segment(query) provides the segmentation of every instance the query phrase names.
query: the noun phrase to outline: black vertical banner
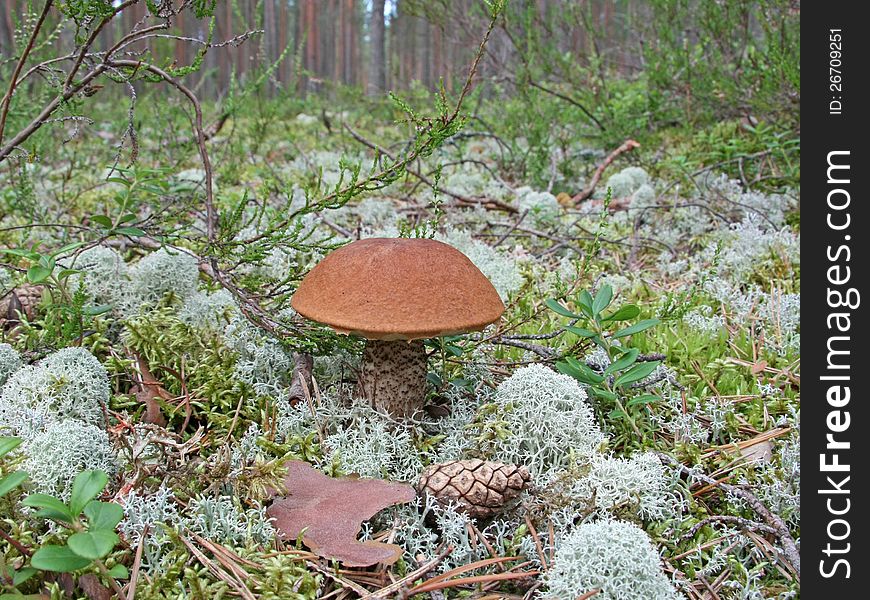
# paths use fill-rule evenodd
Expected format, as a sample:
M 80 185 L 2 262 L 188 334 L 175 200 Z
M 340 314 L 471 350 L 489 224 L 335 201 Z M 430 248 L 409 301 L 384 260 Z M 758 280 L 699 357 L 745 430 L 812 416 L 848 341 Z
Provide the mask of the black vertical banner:
M 867 62 L 870 58 L 870 38 L 863 3 L 835 2 L 804 2 L 801 27 L 802 79 L 802 162 L 801 166 L 802 280 L 802 367 L 803 374 L 801 430 L 802 460 L 801 578 L 802 598 L 867 598 L 866 527 L 868 508 L 868 466 L 870 462 L 870 432 L 867 414 L 870 338 L 867 334 L 867 312 L 870 308 L 870 290 L 867 285 L 870 244 L 870 220 L 865 209 L 870 169 L 868 161 L 866 115 L 870 107 L 867 81 Z

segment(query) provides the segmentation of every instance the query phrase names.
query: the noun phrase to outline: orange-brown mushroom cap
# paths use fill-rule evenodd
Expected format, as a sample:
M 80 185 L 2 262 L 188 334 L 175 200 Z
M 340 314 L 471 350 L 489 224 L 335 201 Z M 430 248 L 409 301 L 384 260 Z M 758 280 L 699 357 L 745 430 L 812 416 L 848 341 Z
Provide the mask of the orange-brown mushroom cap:
M 291 299 L 291 305 L 297 312 L 310 319 L 330 326 L 341 333 L 348 333 L 375 340 L 413 340 L 454 334 L 481 329 L 499 319 L 505 308 L 494 286 L 465 255 L 447 244 L 429 239 L 370 238 L 353 242 L 330 253 L 308 273 Z

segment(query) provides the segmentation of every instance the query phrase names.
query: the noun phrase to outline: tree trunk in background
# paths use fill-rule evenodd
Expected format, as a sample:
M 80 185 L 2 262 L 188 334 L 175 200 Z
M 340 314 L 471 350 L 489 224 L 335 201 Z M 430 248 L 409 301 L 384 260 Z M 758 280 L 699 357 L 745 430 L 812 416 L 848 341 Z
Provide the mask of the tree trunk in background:
M 371 46 L 368 92 L 373 95 L 383 93 L 386 89 L 385 33 L 385 19 L 384 14 L 385 0 L 372 0 L 371 25 Z
M 218 3 L 213 43 L 218 44 L 252 29 L 265 29 L 240 46 L 228 45 L 208 51 L 201 72 L 189 75 L 190 84 L 204 97 L 223 94 L 234 76 L 242 85 L 253 69 L 263 68 L 277 60 L 288 46 L 296 50 L 273 71 L 268 91 L 273 94 L 293 83 L 302 97 L 307 92 L 334 89 L 331 83 L 358 86 L 371 96 L 383 95 L 387 89 L 404 89 L 416 80 L 432 90 L 442 78 L 448 91 L 455 91 L 455 84 L 462 81 L 486 23 L 481 13 L 471 9 L 479 0 L 275 0 L 225 0 Z M 648 2 L 605 0 L 517 0 L 510 22 L 516 40 L 523 44 L 526 14 L 533 18 L 535 33 L 554 52 L 571 53 L 580 64 L 588 67 L 592 54 L 603 58 L 601 69 L 634 70 L 642 65 L 642 48 L 638 45 L 637 30 L 651 9 Z M 15 31 L 25 16 L 40 8 L 45 0 L 0 0 L 0 79 L 8 77 L 15 64 Z M 150 49 L 159 64 L 175 61 L 179 65 L 190 65 L 201 47 L 152 38 L 130 49 L 137 52 Z M 489 58 L 479 67 L 479 80 L 515 61 L 516 50 L 502 30 L 496 29 L 487 50 Z M 99 48 L 108 48 L 146 15 L 147 8 L 142 0 L 105 28 L 100 35 Z M 206 40 L 209 20 L 196 18 L 188 11 L 174 21 L 171 33 Z M 49 43 L 59 52 L 69 52 L 75 43 L 70 28 Z M 559 74 L 578 86 L 577 73 L 567 72 Z M 48 32 L 61 15 L 52 10 Z M 301 78 L 297 65 L 308 75 Z
M 351 84 L 354 78 L 353 65 L 353 47 L 351 42 L 354 10 L 354 0 L 343 0 L 341 18 L 342 27 L 341 34 L 344 40 L 342 61 L 343 69 L 342 81 L 346 84 Z
M 305 0 L 305 15 L 304 30 L 306 37 L 306 55 L 305 68 L 309 70 L 312 74 L 316 74 L 317 70 L 318 49 L 319 45 L 318 27 L 317 10 L 315 4 L 315 0 Z
M 278 35 L 277 48 L 279 57 L 283 53 L 289 44 L 288 33 L 288 23 L 292 10 L 284 1 L 278 13 L 278 25 L 277 23 Z M 288 55 L 277 68 L 276 72 L 278 81 L 282 84 L 282 88 L 286 87 L 287 82 L 292 81 L 292 67 L 293 57 Z
M 361 51 L 361 40 L 364 38 L 362 30 L 365 22 L 365 17 L 363 3 L 353 0 L 349 0 L 349 6 L 351 13 L 350 17 L 351 45 L 351 78 L 349 82 L 352 85 L 360 85 L 365 83 L 366 75 L 360 71 L 363 61 Z
M 12 39 L 13 25 L 11 16 L 12 6 L 13 2 L 6 2 L 0 8 L 0 53 L 4 58 L 10 55 L 12 50 Z
M 262 54 L 265 58 L 265 62 L 270 65 L 275 62 L 280 51 L 276 51 L 277 45 L 277 35 L 279 34 L 278 21 L 276 15 L 275 0 L 264 0 L 263 5 L 263 29 L 265 30 L 262 40 Z M 274 77 L 270 78 L 271 83 L 270 88 L 274 91 L 277 87 Z

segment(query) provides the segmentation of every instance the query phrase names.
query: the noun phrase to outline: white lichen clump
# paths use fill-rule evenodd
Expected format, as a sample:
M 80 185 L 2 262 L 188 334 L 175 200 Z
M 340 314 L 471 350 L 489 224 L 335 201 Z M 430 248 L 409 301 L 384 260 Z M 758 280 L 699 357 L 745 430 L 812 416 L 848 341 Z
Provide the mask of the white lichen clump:
M 289 383 L 294 366 L 293 359 L 281 346 L 277 340 L 251 325 L 249 321 L 239 313 L 232 317 L 223 334 L 223 341 L 229 349 L 237 354 L 235 372 L 238 379 L 252 387 L 257 395 L 266 396 L 278 396 Z
M 424 466 L 414 445 L 414 440 L 409 429 L 400 424 L 392 423 L 387 416 L 362 406 L 357 406 L 358 415 L 325 439 L 327 450 L 325 460 L 339 463 L 343 472 L 357 474 L 363 477 L 384 478 L 394 481 L 416 482 Z
M 726 324 L 724 316 L 720 314 L 713 314 L 713 309 L 709 306 L 702 305 L 686 313 L 682 320 L 694 333 L 698 334 L 707 339 L 718 337 L 721 333 L 725 331 Z
M 102 425 L 104 410 L 110 394 L 108 376 L 105 369 L 96 357 L 83 348 L 69 347 L 53 353 L 35 365 L 22 367 L 11 375 L 0 393 L 0 431 L 7 430 L 26 439 L 51 423 L 73 419 L 92 425 Z
M 517 206 L 521 213 L 526 211 L 534 223 L 545 223 L 555 221 L 559 216 L 561 211 L 561 207 L 554 195 L 548 192 L 536 191 L 529 187 L 523 186 L 515 190 L 517 198 Z
M 595 421 L 593 412 L 587 401 L 587 394 L 573 378 L 555 372 L 543 365 L 533 364 L 520 369 L 499 385 L 492 403 L 481 409 L 481 428 L 496 427 L 500 421 L 505 433 L 487 441 L 485 449 L 493 460 L 528 466 L 535 484 L 545 483 L 555 473 L 568 467 L 573 457 L 591 457 L 606 440 Z
M 7 269 L 3 267 L 0 267 L 0 295 L 4 295 L 10 290 L 14 287 L 14 279 L 11 272 Z
M 581 499 L 594 498 L 594 508 L 605 513 L 628 507 L 637 517 L 646 520 L 668 518 L 676 515 L 682 504 L 680 498 L 670 491 L 671 483 L 666 471 L 658 458 L 653 453 L 642 453 L 629 458 L 625 458 L 599 455 L 593 458 L 589 474 L 576 482 L 572 490 L 574 496 Z
M 244 509 L 238 505 L 238 501 L 228 496 L 199 497 L 191 501 L 188 507 L 189 514 L 185 517 L 186 525 L 192 531 L 209 540 L 233 547 L 243 547 L 249 545 L 268 545 L 275 536 L 275 530 L 265 513 L 266 506 L 255 509 Z
M 68 499 L 75 476 L 84 469 L 100 469 L 110 474 L 116 470 L 115 454 L 104 427 L 104 412 L 110 393 L 108 376 L 100 361 L 84 348 L 68 347 L 51 354 L 35 365 L 20 367 L 9 376 L 0 394 L 0 435 L 14 435 L 22 438 L 23 470 L 29 473 L 32 487 L 37 492 L 51 494 L 64 500 Z M 0 347 L 0 354 L 7 357 L 6 363 L 15 364 L 14 349 Z
M 51 495 L 65 501 L 69 500 L 75 476 L 83 470 L 92 469 L 102 470 L 111 476 L 116 470 L 116 458 L 106 431 L 96 426 L 73 419 L 49 424 L 45 429 L 26 441 L 22 447 L 26 458 L 22 464 L 22 469 L 27 472 L 34 491 Z
M 118 530 L 131 547 L 138 547 L 141 542 L 143 549 L 143 564 L 152 569 L 158 569 L 164 552 L 172 543 L 167 530 L 177 525 L 180 521 L 176 499 L 171 489 L 161 486 L 155 493 L 148 495 L 141 494 L 134 490 L 124 499 L 124 519 L 119 523 Z
M 70 263 L 70 267 L 80 272 L 71 275 L 69 282 L 71 289 L 77 290 L 81 285 L 89 302 L 96 304 L 111 304 L 121 315 L 129 310 L 133 301 L 130 293 L 131 285 L 128 268 L 121 255 L 113 249 L 102 246 L 95 246 L 83 251 Z
M 130 268 L 130 276 L 133 283 L 133 294 L 139 303 L 155 304 L 170 292 L 182 300 L 192 295 L 197 291 L 199 274 L 197 260 L 192 256 L 179 250 L 169 250 L 162 248 L 147 255 Z
M 601 591 L 594 597 L 604 600 L 677 600 L 683 598 L 676 590 L 661 568 L 659 554 L 647 534 L 635 525 L 619 521 L 599 521 L 581 525 L 562 539 L 558 545 L 552 565 L 545 578 L 548 589 L 544 597 L 556 599 L 574 598 L 597 589 Z
M 507 548 L 518 524 L 497 518 L 484 527 L 465 514 L 457 510 L 455 506 L 440 504 L 427 494 L 416 498 L 413 502 L 386 512 L 381 525 L 395 528 L 395 541 L 405 549 L 405 559 L 417 561 L 419 557 L 435 557 L 445 546 L 453 549 L 438 566 L 438 571 L 442 572 L 490 557 L 487 548 L 472 535 L 470 525 L 481 527 L 481 533 L 490 541 L 490 546 L 498 551 Z
M 612 188 L 612 198 L 627 198 L 640 189 L 643 185 L 649 185 L 650 181 L 648 173 L 643 169 L 639 167 L 628 167 L 608 178 L 605 188 Z
M 233 317 L 239 314 L 239 309 L 231 293 L 224 289 L 213 292 L 199 291 L 186 298 L 178 314 L 178 319 L 194 328 L 215 333 L 222 333 Z
M 17 370 L 22 367 L 23 363 L 20 355 L 12 346 L 7 343 L 0 343 L 0 386 L 4 385 L 10 376 Z

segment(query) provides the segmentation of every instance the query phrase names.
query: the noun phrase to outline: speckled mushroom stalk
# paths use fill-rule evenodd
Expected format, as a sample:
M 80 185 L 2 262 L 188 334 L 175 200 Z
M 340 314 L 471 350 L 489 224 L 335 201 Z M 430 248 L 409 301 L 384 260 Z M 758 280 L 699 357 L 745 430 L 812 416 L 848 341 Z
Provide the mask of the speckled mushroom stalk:
M 426 390 L 427 358 L 422 341 L 393 341 L 367 340 L 358 378 L 358 394 L 369 401 L 375 407 L 397 417 L 409 417 L 415 412 L 422 409 Z
M 370 238 L 353 242 L 329 254 L 308 273 L 291 299 L 292 307 L 305 317 L 328 325 L 340 333 L 357 335 L 367 340 L 356 392 L 373 405 L 397 418 L 406 418 L 423 408 L 426 389 L 426 356 L 422 340 L 481 329 L 501 318 L 504 306 L 496 290 L 470 259 L 454 248 L 437 240 Z

